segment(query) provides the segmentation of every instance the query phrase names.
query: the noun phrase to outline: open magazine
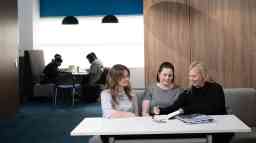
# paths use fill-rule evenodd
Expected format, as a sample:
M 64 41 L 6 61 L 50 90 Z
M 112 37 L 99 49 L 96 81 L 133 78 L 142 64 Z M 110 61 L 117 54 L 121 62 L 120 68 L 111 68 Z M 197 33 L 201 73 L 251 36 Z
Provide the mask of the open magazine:
M 214 119 L 210 116 L 202 114 L 192 114 L 188 115 L 180 115 L 175 117 L 175 118 L 180 120 L 184 122 L 184 123 L 193 124 L 197 124 L 208 123 L 213 122 Z
M 154 121 L 162 123 L 167 122 L 168 119 L 175 118 L 182 121 L 182 122 L 190 124 L 194 124 L 207 123 L 213 122 L 214 119 L 210 116 L 202 114 L 196 114 L 182 115 L 178 115 L 182 113 L 181 112 L 177 110 L 177 111 L 170 113 L 166 115 L 158 115 L 153 117 L 153 119 Z

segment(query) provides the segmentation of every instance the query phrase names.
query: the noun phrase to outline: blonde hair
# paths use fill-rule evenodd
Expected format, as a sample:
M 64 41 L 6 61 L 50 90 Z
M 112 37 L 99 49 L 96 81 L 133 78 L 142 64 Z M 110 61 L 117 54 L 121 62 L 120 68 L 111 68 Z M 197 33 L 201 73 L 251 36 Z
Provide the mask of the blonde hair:
M 207 66 L 203 63 L 198 61 L 194 61 L 190 64 L 189 68 L 189 72 L 190 71 L 195 68 L 199 71 L 200 75 L 203 77 L 204 81 L 213 82 L 214 82 L 212 78 L 209 76 Z M 191 83 L 190 84 L 191 86 Z

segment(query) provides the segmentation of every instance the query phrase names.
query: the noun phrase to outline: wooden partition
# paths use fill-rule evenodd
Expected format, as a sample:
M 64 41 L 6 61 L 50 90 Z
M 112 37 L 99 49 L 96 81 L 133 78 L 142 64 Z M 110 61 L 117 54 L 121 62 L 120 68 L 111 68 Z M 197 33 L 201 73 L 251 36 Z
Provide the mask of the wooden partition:
M 6 1 L 1 1 L 0 8 L 0 54 L 1 52 L 0 61 L 0 119 L 3 118 L 8 118 L 15 117 L 15 114 L 18 108 L 19 102 L 19 98 L 17 92 L 17 74 L 18 76 L 17 69 L 17 65 L 16 61 L 17 55 L 17 31 L 18 33 L 17 26 L 17 21 L 18 17 L 17 8 L 17 0 L 4 0 Z
M 182 85 L 186 85 L 187 79 L 182 77 L 187 77 L 187 69 L 190 59 L 189 31 L 189 10 L 186 6 L 186 0 L 175 1 L 163 2 L 148 0 L 144 0 L 144 11 L 145 35 L 145 72 L 146 86 L 151 82 L 156 81 L 156 77 L 158 68 L 160 64 L 164 61 L 170 61 L 175 64 L 176 81 Z
M 165 61 L 169 61 L 175 64 L 176 70 L 176 78 L 177 83 L 183 86 L 187 86 L 188 81 L 187 76 L 189 64 L 194 60 L 200 60 L 207 64 L 210 73 L 212 77 L 226 87 L 256 87 L 256 74 L 254 74 L 256 67 L 256 0 L 144 0 L 144 12 L 145 34 L 145 75 L 146 85 L 155 80 L 156 72 L 161 62 Z

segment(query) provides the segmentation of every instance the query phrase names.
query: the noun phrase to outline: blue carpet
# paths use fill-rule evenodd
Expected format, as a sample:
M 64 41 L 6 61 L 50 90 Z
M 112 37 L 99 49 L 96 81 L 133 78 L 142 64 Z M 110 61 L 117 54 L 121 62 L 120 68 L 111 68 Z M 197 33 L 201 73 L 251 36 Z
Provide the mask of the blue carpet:
M 0 120 L 0 138 L 1 142 L 6 143 L 87 143 L 89 138 L 90 137 L 71 137 L 70 134 L 71 130 L 85 117 L 97 117 L 101 116 L 101 111 L 99 103 L 93 103 L 81 104 L 73 106 L 67 105 L 60 105 L 54 106 L 48 103 L 41 103 L 35 102 L 33 103 L 26 103 L 20 110 L 17 114 L 15 119 L 9 120 L 8 121 L 4 120 Z

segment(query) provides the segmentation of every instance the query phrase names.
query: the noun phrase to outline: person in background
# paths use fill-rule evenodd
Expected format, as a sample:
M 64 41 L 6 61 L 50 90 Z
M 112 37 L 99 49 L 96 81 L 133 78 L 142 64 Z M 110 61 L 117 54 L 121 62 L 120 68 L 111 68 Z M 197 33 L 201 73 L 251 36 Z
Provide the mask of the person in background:
M 53 61 L 55 59 L 62 59 L 62 56 L 59 54 L 55 54 L 54 57 Z
M 81 100 L 83 100 L 87 102 L 95 102 L 100 100 L 100 94 L 103 89 L 104 89 L 105 81 L 102 80 L 103 78 L 106 79 L 106 73 L 104 73 L 104 68 L 102 63 L 97 57 L 95 53 L 91 52 L 92 53 L 87 54 L 86 58 L 87 58 L 91 65 L 90 64 L 90 68 L 88 71 L 88 75 L 84 76 L 82 82 L 82 93 Z
M 224 92 L 222 86 L 209 78 L 208 71 L 206 67 L 203 63 L 195 61 L 194 60 L 189 67 L 189 75 L 190 89 L 184 91 L 174 103 L 174 104 L 168 107 L 162 108 L 155 108 L 154 112 L 155 114 L 159 114 L 178 113 L 174 115 L 181 114 L 192 114 L 196 113 L 210 115 L 223 115 L 227 114 L 225 106 L 225 101 Z M 225 133 L 227 134 L 217 134 L 213 135 L 213 143 L 228 143 L 232 137 L 234 135 L 230 133 Z
M 142 114 L 143 116 L 147 116 L 151 113 L 154 106 L 159 106 L 157 107 L 163 108 L 167 107 L 173 104 L 174 102 L 178 97 L 181 92 L 184 91 L 175 84 L 174 70 L 175 72 L 173 63 L 167 62 L 163 62 L 160 66 L 157 73 L 157 82 L 151 85 L 146 91 L 144 95 L 144 97 L 142 105 Z
M 59 67 L 61 64 L 63 60 L 62 59 L 61 55 L 59 54 L 55 54 L 54 56 L 54 60 L 53 58 L 52 61 L 44 68 L 43 72 L 44 76 L 42 80 L 42 83 L 56 83 L 57 77 L 59 76 L 60 72 Z
M 101 104 L 103 117 L 108 118 L 115 118 L 132 117 L 136 116 L 135 112 L 135 107 L 132 101 L 134 96 L 132 93 L 132 91 L 130 83 L 130 72 L 129 70 L 126 66 L 119 64 L 113 66 L 110 70 L 108 74 L 107 79 L 106 89 L 101 92 Z
M 101 61 L 99 60 L 94 52 L 92 52 L 88 54 L 87 55 L 86 57 L 91 65 L 90 64 L 89 75 L 89 80 L 88 78 L 89 82 L 88 80 L 89 85 L 95 85 L 100 79 L 103 72 L 103 65 Z

